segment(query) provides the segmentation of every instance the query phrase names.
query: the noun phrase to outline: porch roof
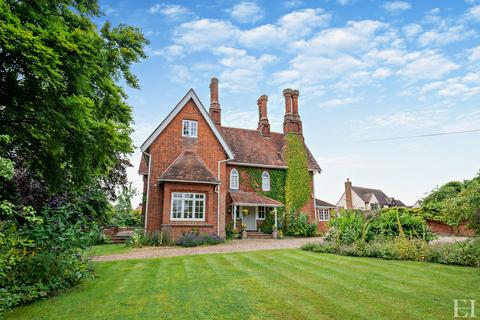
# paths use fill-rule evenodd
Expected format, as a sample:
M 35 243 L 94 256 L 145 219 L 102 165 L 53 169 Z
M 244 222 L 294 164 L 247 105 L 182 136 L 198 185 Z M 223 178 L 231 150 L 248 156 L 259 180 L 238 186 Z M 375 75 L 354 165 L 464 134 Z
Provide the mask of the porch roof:
M 234 191 L 230 191 L 229 193 L 232 200 L 232 204 L 236 205 L 249 206 L 255 206 L 276 207 L 283 207 L 283 204 L 277 201 L 267 197 L 258 194 L 254 192 Z

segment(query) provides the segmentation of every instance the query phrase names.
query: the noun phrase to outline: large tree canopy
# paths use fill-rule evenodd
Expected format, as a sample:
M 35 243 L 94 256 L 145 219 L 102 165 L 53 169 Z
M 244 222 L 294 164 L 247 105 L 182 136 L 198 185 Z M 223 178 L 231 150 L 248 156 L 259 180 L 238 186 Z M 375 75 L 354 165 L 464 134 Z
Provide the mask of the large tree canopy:
M 0 153 L 14 162 L 17 175 L 25 175 L 29 185 L 36 184 L 42 187 L 48 195 L 62 193 L 66 191 L 80 191 L 96 182 L 105 186 L 113 175 L 124 174 L 126 155 L 132 151 L 131 133 L 132 113 L 131 107 L 126 103 L 126 94 L 118 82 L 123 81 L 134 89 L 139 87 L 137 79 L 130 71 L 131 65 L 145 57 L 143 49 L 147 42 L 138 28 L 124 25 L 112 27 L 108 22 L 99 30 L 91 19 L 100 15 L 96 0 L 30 0 L 24 1 L 0 0 L 0 134 L 11 138 L 0 144 Z M 21 184 L 20 178 L 15 183 Z

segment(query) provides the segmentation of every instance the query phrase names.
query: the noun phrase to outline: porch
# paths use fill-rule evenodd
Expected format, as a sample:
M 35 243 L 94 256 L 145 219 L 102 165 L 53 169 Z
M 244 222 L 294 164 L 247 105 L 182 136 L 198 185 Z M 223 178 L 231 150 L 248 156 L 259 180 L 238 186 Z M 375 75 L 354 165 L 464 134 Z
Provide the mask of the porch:
M 264 196 L 259 195 L 254 192 L 234 191 L 230 191 L 231 202 L 230 204 L 234 230 L 239 226 L 245 225 L 245 230 L 250 233 L 259 231 L 260 226 L 265 220 L 268 214 L 273 210 L 274 220 L 274 227 L 278 228 L 278 214 L 277 210 L 279 207 L 283 207 L 283 204 L 277 201 Z

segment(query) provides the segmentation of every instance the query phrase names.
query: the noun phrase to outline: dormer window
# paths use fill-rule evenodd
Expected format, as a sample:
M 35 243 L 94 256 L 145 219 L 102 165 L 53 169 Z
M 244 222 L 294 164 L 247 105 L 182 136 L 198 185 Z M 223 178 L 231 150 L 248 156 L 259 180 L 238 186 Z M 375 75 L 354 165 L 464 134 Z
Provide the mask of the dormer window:
M 262 191 L 270 191 L 270 176 L 268 172 L 266 171 L 264 171 L 262 175 Z
M 237 170 L 236 169 L 232 169 L 230 173 L 230 189 L 237 190 L 239 189 L 239 175 Z
M 182 132 L 182 136 L 184 137 L 188 137 L 197 138 L 198 136 L 198 125 L 197 121 L 191 120 L 183 120 Z

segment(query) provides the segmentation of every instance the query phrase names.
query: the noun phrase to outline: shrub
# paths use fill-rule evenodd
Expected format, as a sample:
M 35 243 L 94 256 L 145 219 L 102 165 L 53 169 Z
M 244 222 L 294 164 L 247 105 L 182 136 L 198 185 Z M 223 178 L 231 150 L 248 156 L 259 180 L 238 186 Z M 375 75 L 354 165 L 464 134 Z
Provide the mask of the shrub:
M 359 211 L 349 210 L 343 210 L 339 216 L 330 222 L 331 231 L 327 237 L 327 241 L 334 241 L 343 244 L 350 244 L 357 241 L 361 238 L 365 222 L 364 213 Z
M 339 243 L 348 245 L 358 241 L 364 241 L 368 242 L 378 240 L 384 240 L 393 239 L 400 236 L 403 231 L 405 236 L 411 239 L 420 239 L 428 241 L 435 238 L 435 234 L 431 232 L 424 220 L 409 209 L 403 208 L 390 208 L 383 209 L 367 217 L 364 212 L 352 210 L 343 210 L 339 216 L 330 222 L 331 230 L 327 237 L 327 241 L 334 241 Z
M 289 216 L 288 223 L 286 227 L 286 235 L 291 236 L 301 236 L 312 237 L 317 235 L 317 227 L 316 223 L 309 224 L 307 214 L 301 213 L 297 215 L 292 212 Z
M 260 231 L 263 233 L 270 234 L 273 232 L 273 228 L 275 224 L 275 220 L 274 215 L 271 211 L 268 211 L 266 214 L 265 220 L 263 222 L 260 226 Z
M 127 245 L 133 247 L 137 248 L 145 246 L 164 246 L 173 245 L 174 243 L 169 232 L 167 231 L 155 231 L 150 233 L 144 234 L 143 230 L 139 229 L 134 231 L 132 236 L 127 243 Z
M 193 233 L 187 233 L 182 236 L 176 243 L 177 245 L 187 247 L 193 247 L 203 245 L 213 245 L 221 243 L 225 242 L 224 241 L 223 239 L 216 235 L 203 234 L 199 234 L 195 232 L 191 232 Z
M 1 214 L 23 220 L 27 224 L 19 225 L 12 220 L 0 221 L 0 311 L 50 295 L 77 284 L 81 280 L 91 275 L 91 269 L 89 263 L 89 258 L 84 255 L 82 250 L 92 241 L 92 234 L 86 231 L 94 229 L 88 222 L 80 218 L 81 216 L 73 207 L 63 206 L 55 209 L 46 207 L 40 212 L 35 213 L 32 209 L 26 208 L 19 210 L 14 209 L 5 201 L 0 203 Z
M 369 242 L 358 242 L 347 245 L 336 242 L 330 242 L 311 244 L 307 244 L 302 247 L 303 250 L 321 253 L 330 253 L 351 256 L 358 256 L 373 257 L 385 259 L 424 261 L 446 264 L 452 264 L 468 266 L 480 267 L 480 238 L 469 239 L 463 242 L 449 243 L 436 243 L 430 244 L 425 241 L 417 239 L 398 238 L 391 240 L 380 240 Z

